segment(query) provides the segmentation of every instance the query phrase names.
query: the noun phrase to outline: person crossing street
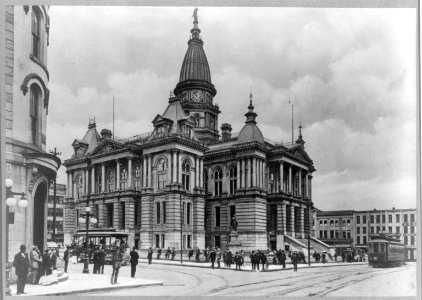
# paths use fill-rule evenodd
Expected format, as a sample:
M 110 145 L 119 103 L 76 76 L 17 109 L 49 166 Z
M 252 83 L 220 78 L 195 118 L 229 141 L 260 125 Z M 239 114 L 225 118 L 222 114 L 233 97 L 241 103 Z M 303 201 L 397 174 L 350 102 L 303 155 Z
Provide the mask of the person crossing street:
M 131 252 L 130 253 L 130 257 L 131 257 L 130 261 L 131 267 L 131 278 L 135 278 L 136 268 L 138 263 L 139 257 L 139 256 L 138 252 L 137 252 L 135 247 L 133 247 Z

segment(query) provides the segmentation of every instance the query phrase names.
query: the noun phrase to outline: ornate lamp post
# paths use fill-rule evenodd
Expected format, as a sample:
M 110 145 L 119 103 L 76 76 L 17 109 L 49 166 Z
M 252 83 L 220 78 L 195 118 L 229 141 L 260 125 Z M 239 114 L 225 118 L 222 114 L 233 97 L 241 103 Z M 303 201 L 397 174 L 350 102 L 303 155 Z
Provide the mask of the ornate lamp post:
M 25 193 L 12 192 L 13 182 L 11 179 L 6 179 L 6 184 L 5 182 L 6 188 L 6 295 L 10 295 L 9 280 L 9 274 L 10 270 L 9 263 L 9 224 L 14 224 L 14 212 L 9 212 L 9 207 L 14 207 L 17 205 L 22 208 L 26 208 L 28 206 L 28 202 L 25 197 Z M 21 198 L 18 202 L 14 196 L 20 194 Z
M 83 224 L 84 223 L 86 223 L 86 229 L 85 248 L 85 257 L 83 273 L 89 273 L 89 260 L 88 249 L 89 245 L 88 243 L 89 235 L 88 237 L 89 229 L 89 223 L 96 224 L 97 220 L 91 212 L 91 208 L 88 206 L 86 206 L 85 211 L 85 213 L 80 214 L 79 222 Z

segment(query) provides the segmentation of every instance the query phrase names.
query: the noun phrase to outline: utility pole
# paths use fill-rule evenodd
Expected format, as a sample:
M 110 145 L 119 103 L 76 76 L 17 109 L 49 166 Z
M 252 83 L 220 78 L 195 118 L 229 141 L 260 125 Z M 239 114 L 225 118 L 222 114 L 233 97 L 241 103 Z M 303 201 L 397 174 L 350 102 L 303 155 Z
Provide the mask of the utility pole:
M 55 242 L 56 226 L 56 187 L 57 173 L 54 179 L 54 187 L 53 206 L 53 233 L 52 237 L 54 243 Z M 50 153 L 57 157 L 58 156 L 62 154 L 62 153 L 57 151 L 56 147 L 55 146 L 54 151 L 50 149 Z

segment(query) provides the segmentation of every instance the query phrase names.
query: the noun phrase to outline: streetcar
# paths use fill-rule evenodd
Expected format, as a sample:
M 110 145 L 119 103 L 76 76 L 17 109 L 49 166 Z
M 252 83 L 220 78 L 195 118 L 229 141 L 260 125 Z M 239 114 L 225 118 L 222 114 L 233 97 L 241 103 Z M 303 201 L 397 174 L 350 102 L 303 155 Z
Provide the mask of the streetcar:
M 91 262 L 93 250 L 98 246 L 102 248 L 106 252 L 105 261 L 106 264 L 111 264 L 113 260 L 113 254 L 117 248 L 123 246 L 125 249 L 125 254 L 122 263 L 123 265 L 128 264 L 130 257 L 128 253 L 129 249 L 128 241 L 129 237 L 129 233 L 120 231 L 116 231 L 113 227 L 108 229 L 90 229 L 88 232 L 88 241 L 85 240 L 87 235 L 86 230 L 78 229 L 76 233 L 73 236 L 73 240 L 69 250 L 73 256 L 76 256 L 78 262 L 85 260 L 86 250 L 86 246 L 88 243 L 88 253 L 89 259 Z
M 370 241 L 368 243 L 368 261 L 370 266 L 377 267 L 395 267 L 399 266 L 404 265 L 405 261 L 405 246 L 397 239 L 383 235 L 377 236 L 372 236 Z

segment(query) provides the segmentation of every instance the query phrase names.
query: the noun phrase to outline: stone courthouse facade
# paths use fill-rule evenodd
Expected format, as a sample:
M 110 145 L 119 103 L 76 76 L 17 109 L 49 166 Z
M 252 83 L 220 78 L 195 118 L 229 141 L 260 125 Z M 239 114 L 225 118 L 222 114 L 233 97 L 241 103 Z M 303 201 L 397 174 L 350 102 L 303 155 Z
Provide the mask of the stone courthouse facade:
M 152 132 L 125 139 L 115 139 L 108 129 L 97 131 L 95 120 L 90 120 L 85 137 L 73 141 L 74 155 L 64 162 L 68 176 L 67 215 L 65 229 L 70 235 L 78 226 L 78 213 L 88 204 L 98 219 L 97 226 L 105 228 L 112 227 L 130 232 L 133 244 L 142 249 L 175 247 L 179 250 L 181 241 L 184 249 L 211 246 L 225 247 L 229 241 L 234 215 L 237 219 L 239 239 L 245 251 L 270 247 L 283 248 L 287 244 L 300 248 L 307 235 L 312 204 L 312 174 L 315 170 L 311 159 L 305 151 L 300 126 L 298 140 L 292 144 L 276 144 L 264 138 L 257 124 L 257 114 L 254 110 L 252 94 L 245 102 L 245 124 L 238 135 L 231 134 L 231 124 L 221 124 L 221 134 L 218 129 L 219 107 L 213 102 L 217 92 L 211 80 L 211 75 L 195 13 L 191 35 L 181 69 L 179 81 L 165 111 L 154 118 Z

